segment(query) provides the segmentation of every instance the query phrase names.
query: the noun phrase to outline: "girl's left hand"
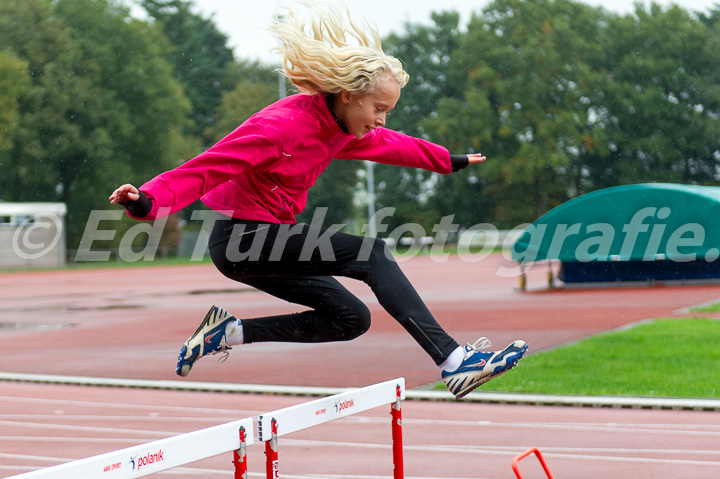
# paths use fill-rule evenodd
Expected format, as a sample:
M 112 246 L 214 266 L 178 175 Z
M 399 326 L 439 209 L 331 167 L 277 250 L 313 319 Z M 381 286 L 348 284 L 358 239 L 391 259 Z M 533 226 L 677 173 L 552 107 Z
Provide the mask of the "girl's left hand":
M 483 162 L 486 160 L 486 157 L 480 153 L 475 153 L 477 154 L 468 154 L 467 156 L 469 160 L 469 164 L 471 164 Z

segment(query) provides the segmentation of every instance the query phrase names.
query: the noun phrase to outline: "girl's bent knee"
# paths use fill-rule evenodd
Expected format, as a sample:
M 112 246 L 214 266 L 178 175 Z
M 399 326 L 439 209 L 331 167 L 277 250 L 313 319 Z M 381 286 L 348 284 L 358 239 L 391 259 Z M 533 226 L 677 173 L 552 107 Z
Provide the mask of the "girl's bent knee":
M 385 261 L 394 261 L 392 254 L 387 244 L 382 239 L 375 238 L 374 241 L 371 252 L 371 258 L 374 263 Z
M 371 315 L 369 309 L 364 304 L 360 303 L 348 309 L 347 315 L 343 319 L 341 328 L 343 329 L 343 340 L 352 340 L 357 338 L 364 334 L 369 330 L 371 323 Z

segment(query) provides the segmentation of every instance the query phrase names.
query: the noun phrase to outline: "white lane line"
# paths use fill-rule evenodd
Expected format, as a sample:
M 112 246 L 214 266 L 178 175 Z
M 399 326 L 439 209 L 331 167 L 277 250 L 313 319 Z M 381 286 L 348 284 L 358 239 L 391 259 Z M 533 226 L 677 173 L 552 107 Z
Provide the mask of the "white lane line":
M 99 432 L 119 434 L 141 434 L 156 437 L 167 437 L 177 435 L 182 433 L 177 431 L 169 432 L 150 430 L 128 429 L 109 427 L 83 426 L 60 424 L 35 423 L 8 421 L 0 421 L 0 425 L 22 428 L 39 429 L 54 429 L 70 431 Z
M 720 466 L 720 461 L 712 461 L 685 459 L 660 459 L 637 456 L 628 457 L 624 456 L 580 454 L 552 452 L 547 453 L 543 452 L 543 457 L 605 461 L 618 462 L 652 463 L 674 465 L 696 465 L 714 467 Z M 524 449 L 520 448 L 499 446 L 485 449 L 461 449 L 453 445 L 437 445 L 417 446 L 403 444 L 404 452 L 422 452 L 462 454 L 515 456 Z M 305 447 L 310 446 L 358 448 L 365 449 L 392 449 L 390 444 L 350 443 L 330 441 L 296 440 L 284 438 L 282 442 L 283 446 Z M 608 452 L 617 452 L 611 450 Z
M 703 456 L 707 455 L 720 457 L 720 450 L 678 449 L 617 448 L 589 447 L 564 447 L 544 446 L 540 449 L 545 453 L 588 454 L 610 453 L 619 454 L 657 454 Z M 115 443 L 142 444 L 148 438 L 86 437 L 24 436 L 0 436 L 0 441 L 7 441 L 15 443 L 23 442 L 72 443 Z M 528 448 L 524 446 L 480 445 L 439 445 L 421 446 L 407 445 L 408 448 L 437 448 L 437 450 L 461 452 L 496 451 L 520 453 Z M 331 441 L 284 439 L 292 446 L 294 441 L 304 443 L 311 442 L 325 446 L 337 444 L 343 447 L 360 448 L 365 447 L 369 443 L 355 443 Z M 386 444 L 370 444 L 369 448 L 380 448 L 385 449 L 390 446 Z
M 720 437 L 720 431 L 710 430 L 706 427 L 697 426 L 700 430 L 691 430 L 696 426 L 684 425 L 640 425 L 634 424 L 629 427 L 619 423 L 582 424 L 549 422 L 551 423 L 535 422 L 531 423 L 523 422 L 516 423 L 481 421 L 474 422 L 447 420 L 417 419 L 410 419 L 406 417 L 402 422 L 407 428 L 416 425 L 442 425 L 456 427 L 472 427 L 480 429 L 499 428 L 584 431 L 591 432 L 608 432 L 628 434 L 653 434 L 704 437 Z M 137 432 L 143 434 L 170 435 L 179 434 L 179 432 L 161 432 L 132 429 L 123 429 L 110 427 L 67 425 L 45 422 L 33 422 L 0 420 L 0 424 L 17 427 L 62 429 L 66 430 L 89 431 L 99 432 L 110 431 L 118 433 L 133 433 Z M 351 416 L 334 421 L 338 423 L 373 424 L 387 424 L 390 420 L 385 417 Z M 204 420 L 212 425 L 224 421 L 215 417 Z M 103 420 L 104 416 L 88 416 L 88 420 Z M 52 416 L 52 419 L 63 419 L 62 415 Z M 137 418 L 144 421 L 149 418 L 143 417 Z M 124 422 L 130 418 L 122 418 Z M 197 421 L 204 421 L 201 417 Z M 709 429 L 717 429 L 716 426 Z
M 154 474 L 158 476 L 167 475 L 197 477 L 218 476 L 230 476 L 234 475 L 234 471 L 215 469 L 179 467 Z M 328 474 L 290 474 L 283 472 L 282 477 L 288 479 L 393 479 L 393 476 L 373 475 L 345 475 L 332 473 Z M 0 470 L 23 472 L 37 471 L 37 467 L 21 466 L 8 466 L 0 465 Z M 247 477 L 262 479 L 267 477 L 266 473 L 254 472 L 249 472 Z M 407 479 L 437 479 L 437 476 L 403 476 Z M 488 479 L 475 476 L 466 478 L 443 476 L 443 479 Z
M 28 404 L 46 404 L 72 406 L 90 407 L 108 409 L 114 408 L 121 409 L 143 409 L 167 411 L 188 412 L 204 412 L 208 414 L 228 414 L 234 417 L 245 417 L 262 413 L 265 411 L 253 410 L 254 411 L 235 409 L 208 409 L 204 404 L 196 407 L 188 406 L 173 406 L 154 404 L 143 404 L 117 403 L 97 401 L 87 401 L 56 399 L 7 396 L 0 396 L 0 402 L 14 402 Z
M 0 380 L 27 383 L 97 386 L 167 390 L 212 392 L 277 394 L 299 396 L 326 396 L 344 392 L 351 388 L 335 388 L 290 386 L 199 382 L 191 381 L 130 379 L 19 373 L 0 373 Z M 569 396 L 546 394 L 498 393 L 484 392 L 466 397 L 465 402 L 538 405 L 591 406 L 654 409 L 720 410 L 720 400 L 704 398 L 675 398 L 653 397 L 611 396 Z M 440 401 L 454 401 L 452 394 L 446 391 L 406 390 L 406 399 Z
M 0 442 L 5 441 L 15 444 L 26 442 L 31 443 L 39 442 L 54 443 L 96 443 L 101 444 L 105 443 L 116 444 L 142 444 L 148 442 L 148 438 L 114 437 L 86 437 L 74 436 L 70 437 L 66 436 L 0 436 Z
M 408 418 L 406 414 L 402 421 L 405 426 L 424 425 L 481 428 L 545 429 L 550 430 L 564 430 L 602 432 L 612 432 L 646 434 L 664 434 L 696 436 L 720 436 L 720 425 L 657 424 L 589 423 L 528 422 L 504 422 L 482 421 L 447 420 Z M 350 416 L 335 422 L 376 423 L 386 423 L 388 418 L 361 416 Z
M 679 454 L 717 454 L 717 451 L 691 451 L 642 449 L 638 450 L 623 448 L 614 449 L 610 448 L 567 448 L 545 447 L 543 455 L 547 458 L 600 461 L 702 466 L 715 467 L 720 466 L 720 461 L 715 461 L 684 459 L 652 458 L 638 456 L 637 454 L 659 453 L 664 454 L 671 452 Z M 465 454 L 514 456 L 523 451 L 523 447 L 493 446 L 472 446 L 430 445 L 424 446 L 404 445 L 405 452 Z M 282 442 L 283 446 L 305 448 L 312 446 L 374 450 L 389 450 L 393 447 L 388 444 L 356 443 L 284 438 Z M 34 456 L 15 454 L 0 453 L 0 457 L 11 459 L 32 460 L 36 461 L 57 463 L 70 461 L 70 459 L 42 456 Z M 178 468 L 173 470 L 177 474 L 182 474 L 188 470 L 194 473 L 205 472 L 215 472 L 210 470 L 190 468 Z M 593 452 L 615 454 L 634 454 L 631 456 L 589 454 Z M 322 476 L 316 475 L 299 475 L 294 477 L 298 479 L 310 477 L 317 478 Z M 387 477 L 385 476 L 342 476 L 346 477 Z M 225 471 L 216 471 L 221 474 L 229 473 Z M 332 477 L 339 477 L 333 473 Z
M 167 416 L 145 415 L 140 416 L 134 415 L 121 416 L 91 415 L 84 415 L 57 413 L 59 414 L 0 414 L 0 420 L 26 420 L 30 421 L 45 420 L 61 420 L 84 421 L 118 421 L 125 422 L 132 421 L 155 422 L 184 422 L 191 423 L 230 422 L 237 420 L 239 416 L 215 416 L 209 417 Z

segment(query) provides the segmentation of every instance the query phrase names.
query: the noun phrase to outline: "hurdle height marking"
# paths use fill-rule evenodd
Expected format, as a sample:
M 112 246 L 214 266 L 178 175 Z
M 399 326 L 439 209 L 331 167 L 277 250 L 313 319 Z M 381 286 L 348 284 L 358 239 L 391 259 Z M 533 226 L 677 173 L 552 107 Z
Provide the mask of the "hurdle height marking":
M 234 473 L 234 479 L 248 479 L 247 450 L 247 432 L 245 427 L 241 426 L 239 429 L 239 435 L 240 447 L 234 451 L 233 455 Z
M 403 478 L 401 401 L 405 396 L 405 378 L 400 378 L 359 389 L 350 390 L 346 392 L 264 414 L 258 417 L 258 440 L 266 443 L 266 466 L 267 479 L 279 479 L 278 437 L 386 405 L 391 404 L 393 445 L 394 479 Z
M 276 419 L 272 418 L 271 421 L 271 436 L 269 440 L 265 441 L 266 447 L 266 478 L 278 479 L 279 475 L 278 441 L 278 432 Z
M 394 479 L 404 478 L 403 446 L 402 437 L 402 417 L 401 404 L 403 391 L 401 389 L 400 385 L 397 385 L 396 390 L 396 401 L 391 405 L 392 427 L 393 457 L 394 473 Z

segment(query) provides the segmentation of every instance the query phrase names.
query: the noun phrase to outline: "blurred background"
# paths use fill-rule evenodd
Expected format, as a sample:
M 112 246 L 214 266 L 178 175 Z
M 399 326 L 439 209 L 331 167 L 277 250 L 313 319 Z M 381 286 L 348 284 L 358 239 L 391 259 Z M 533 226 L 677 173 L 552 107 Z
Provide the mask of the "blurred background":
M 308 208 L 298 221 L 309 221 L 317 206 L 328 206 L 325 224 L 344 223 L 354 233 L 369 221 L 368 202 L 397 209 L 385 222 L 390 230 L 404 223 L 418 223 L 430 232 L 443 216 L 452 215 L 461 230 L 483 222 L 505 230 L 533 220 L 570 199 L 601 188 L 647 182 L 719 185 L 720 168 L 720 5 L 706 2 L 628 4 L 561 0 L 511 0 L 460 2 L 353 2 L 352 15 L 365 16 L 379 27 L 385 51 L 401 59 L 411 77 L 387 126 L 447 146 L 452 153 L 482 152 L 490 159 L 484 165 L 446 176 L 376 164 L 370 190 L 366 165 L 352 161 L 335 161 L 310 192 Z M 93 210 L 111 210 L 106 199 L 116 186 L 128 182 L 137 185 L 199 154 L 258 110 L 294 90 L 275 71 L 280 62 L 266 28 L 281 10 L 278 2 L 237 2 L 169 0 L 2 0 L 0 10 L 0 203 L 61 203 L 66 249 L 71 261 Z M 199 203 L 171 217 L 164 226 L 161 243 L 167 255 L 188 255 L 182 235 L 198 235 L 202 222 L 191 220 L 192 211 L 204 207 Z M 92 244 L 96 248 L 118 248 L 123 232 L 137 223 L 125 218 L 106 223 L 117 234 Z M 13 227 L 28 216 L 0 212 L 0 226 Z

